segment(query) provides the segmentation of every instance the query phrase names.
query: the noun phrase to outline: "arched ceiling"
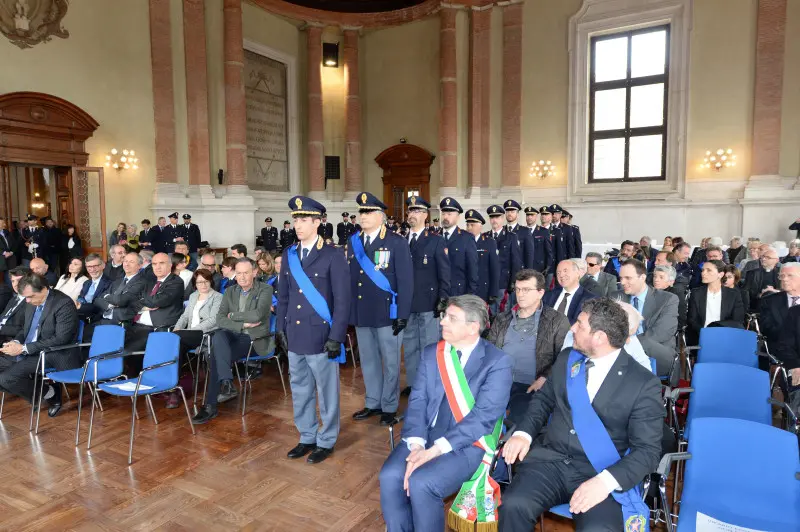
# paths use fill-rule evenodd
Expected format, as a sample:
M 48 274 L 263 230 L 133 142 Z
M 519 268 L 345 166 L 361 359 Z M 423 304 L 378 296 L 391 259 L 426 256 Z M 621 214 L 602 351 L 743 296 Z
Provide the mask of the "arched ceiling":
M 378 13 L 398 10 L 408 8 L 423 3 L 425 0 L 285 0 L 286 2 L 303 7 L 325 11 L 343 13 Z

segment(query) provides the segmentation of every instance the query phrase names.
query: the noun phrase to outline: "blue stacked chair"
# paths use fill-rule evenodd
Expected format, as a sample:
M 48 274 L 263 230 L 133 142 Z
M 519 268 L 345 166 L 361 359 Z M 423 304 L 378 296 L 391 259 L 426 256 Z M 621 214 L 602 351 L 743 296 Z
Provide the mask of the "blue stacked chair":
M 722 327 L 707 327 L 700 330 L 699 350 L 697 356 L 697 363 L 715 362 L 742 365 L 754 368 L 758 368 L 758 335 L 754 332 L 743 329 Z

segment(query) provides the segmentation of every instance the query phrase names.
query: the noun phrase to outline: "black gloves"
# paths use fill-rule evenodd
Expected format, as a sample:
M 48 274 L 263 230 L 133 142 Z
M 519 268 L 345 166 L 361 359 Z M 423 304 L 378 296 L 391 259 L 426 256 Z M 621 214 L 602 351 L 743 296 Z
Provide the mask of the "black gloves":
M 284 354 L 288 356 L 288 345 L 286 337 L 284 332 L 277 332 L 275 336 L 276 342 L 276 349 L 279 354 Z
M 333 340 L 330 339 L 326 341 L 324 348 L 328 355 L 328 359 L 336 359 L 340 355 L 341 351 L 341 344 Z
M 498 300 L 497 296 L 489 296 L 488 300 L 488 304 L 491 305 L 495 304 Z
M 437 303 L 436 310 L 436 314 L 438 315 L 442 315 L 445 313 L 447 306 L 447 298 L 440 298 Z
M 397 319 L 393 321 L 392 327 L 393 331 L 393 335 L 396 336 L 406 328 L 407 324 L 407 319 Z

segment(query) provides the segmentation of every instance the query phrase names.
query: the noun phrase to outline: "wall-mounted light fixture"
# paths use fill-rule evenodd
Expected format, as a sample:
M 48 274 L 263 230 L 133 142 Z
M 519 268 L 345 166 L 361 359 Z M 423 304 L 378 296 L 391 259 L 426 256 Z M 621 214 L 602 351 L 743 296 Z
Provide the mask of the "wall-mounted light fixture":
M 109 154 L 106 155 L 105 167 L 112 167 L 119 171 L 129 169 L 138 169 L 138 163 L 139 159 L 135 155 L 135 151 L 126 149 L 119 151 L 115 148 L 112 148 Z
M 338 68 L 339 64 L 339 43 L 332 43 L 324 42 L 322 46 L 323 46 L 323 66 L 327 67 Z
M 556 172 L 556 168 L 554 164 L 549 160 L 540 160 L 532 162 L 531 168 L 529 173 L 530 177 L 537 177 L 540 179 L 546 179 L 544 178 L 555 176 Z
M 736 166 L 736 156 L 730 148 L 725 149 L 719 149 L 714 152 L 710 151 L 706 151 L 704 156 L 703 163 L 699 165 L 699 169 L 713 169 L 718 172 L 725 168 Z

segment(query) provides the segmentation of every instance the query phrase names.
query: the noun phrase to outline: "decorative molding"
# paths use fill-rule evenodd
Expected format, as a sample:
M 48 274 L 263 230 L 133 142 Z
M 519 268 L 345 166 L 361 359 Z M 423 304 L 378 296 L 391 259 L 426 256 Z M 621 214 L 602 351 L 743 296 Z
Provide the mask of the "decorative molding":
M 440 8 L 440 0 L 425 0 L 417 5 L 392 11 L 368 13 L 348 13 L 328 11 L 301 6 L 282 0 L 250 0 L 250 2 L 270 12 L 296 20 L 304 21 L 308 24 L 319 24 L 323 26 L 356 26 L 364 28 L 377 28 L 403 24 L 424 18 L 437 12 Z
M 0 31 L 15 45 L 22 49 L 30 48 L 37 44 L 49 42 L 53 36 L 65 39 L 69 37 L 69 33 L 61 24 L 69 6 L 68 0 L 0 0 L 3 9 L 0 9 Z
M 685 197 L 686 179 L 686 144 L 688 123 L 690 58 L 689 54 L 692 8 L 692 0 L 584 0 L 582 7 L 569 20 L 569 50 L 570 64 L 568 142 L 568 181 L 567 198 L 571 200 L 605 196 L 625 196 L 638 197 L 649 194 L 665 198 Z M 591 37 L 661 24 L 670 23 L 668 109 L 667 128 L 666 181 L 614 183 L 588 183 L 588 112 L 590 44 Z

